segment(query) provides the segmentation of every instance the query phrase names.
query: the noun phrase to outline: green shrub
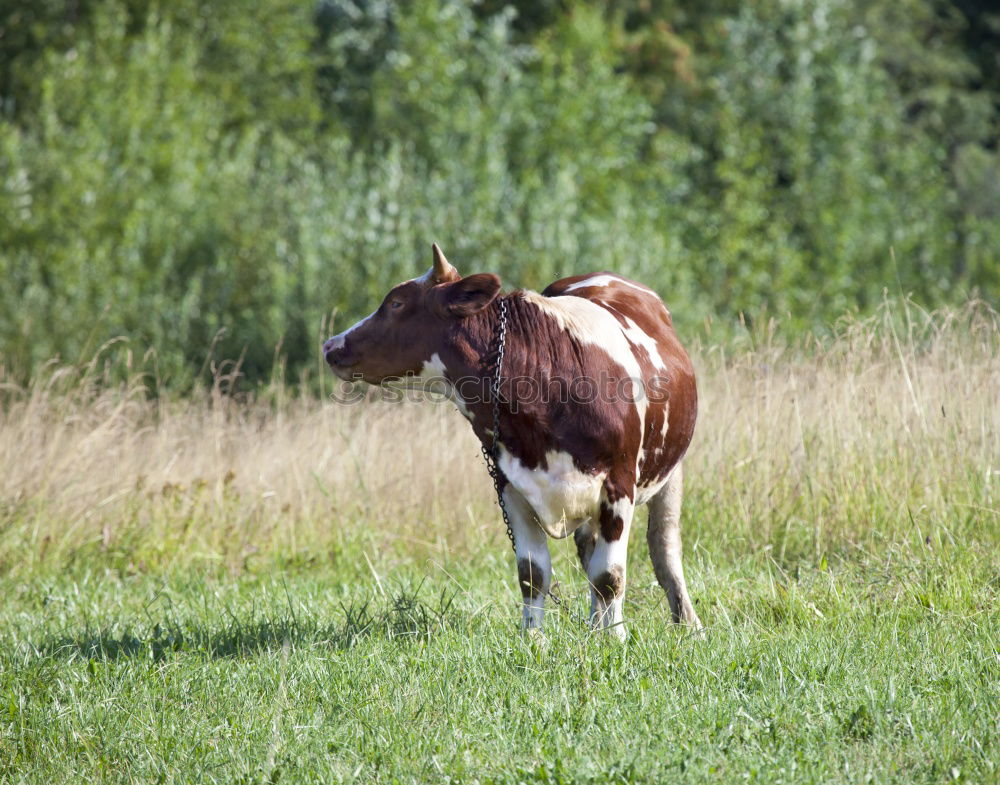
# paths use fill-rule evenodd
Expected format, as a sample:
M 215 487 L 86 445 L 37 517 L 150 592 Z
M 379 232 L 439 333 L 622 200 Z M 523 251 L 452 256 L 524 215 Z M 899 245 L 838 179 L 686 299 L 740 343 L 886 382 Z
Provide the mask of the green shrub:
M 889 34 L 886 19 L 847 0 L 708 4 L 698 11 L 672 2 L 577 2 L 528 8 L 458 0 L 325 0 L 312 7 L 295 1 L 94 0 L 74 8 L 49 0 L 0 10 L 0 91 L 0 369 L 18 381 L 54 355 L 74 362 L 111 337 L 127 336 L 136 352 L 153 346 L 161 382 L 182 389 L 218 360 L 243 355 L 242 372 L 254 380 L 268 377 L 279 354 L 296 375 L 317 365 L 320 338 L 368 311 L 389 286 L 426 268 L 429 243 L 437 239 L 462 270 L 497 269 L 509 284 L 540 288 L 557 276 L 608 268 L 640 278 L 662 292 L 686 331 L 713 315 L 732 325 L 740 314 L 788 313 L 800 330 L 823 325 L 849 308 L 872 308 L 885 288 L 912 292 L 925 304 L 964 299 L 973 290 L 992 300 L 1000 289 L 1000 216 L 989 194 L 1000 165 L 989 149 L 989 122 L 966 122 L 946 139 L 936 114 L 913 122 L 914 87 L 896 76 L 900 50 L 932 20 L 915 12 L 911 39 Z M 984 105 L 961 81 L 975 70 L 938 68 L 967 120 Z

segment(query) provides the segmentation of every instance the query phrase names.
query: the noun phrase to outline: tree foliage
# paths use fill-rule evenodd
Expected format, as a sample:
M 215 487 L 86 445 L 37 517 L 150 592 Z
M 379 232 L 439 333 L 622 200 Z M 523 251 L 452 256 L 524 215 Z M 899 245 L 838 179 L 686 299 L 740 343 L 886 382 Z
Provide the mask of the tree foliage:
M 555 276 L 608 268 L 638 277 L 662 291 L 682 323 L 778 312 L 803 329 L 819 326 L 851 307 L 870 308 L 886 289 L 911 292 L 926 303 L 1000 294 L 1000 83 L 997 72 L 1000 19 L 985 2 L 930 0 L 713 0 L 697 5 L 671 0 L 504 2 L 497 0 L 211 0 L 13 0 L 0 13 L 0 362 L 16 379 L 56 354 L 74 360 L 117 334 L 155 348 L 160 372 L 175 385 L 186 385 L 207 357 L 246 354 L 244 369 L 256 379 L 268 373 L 277 349 L 296 370 L 314 366 L 326 316 L 335 311 L 337 327 L 367 311 L 388 286 L 425 268 L 430 240 L 439 240 L 462 269 L 497 269 L 510 284 L 541 288 Z

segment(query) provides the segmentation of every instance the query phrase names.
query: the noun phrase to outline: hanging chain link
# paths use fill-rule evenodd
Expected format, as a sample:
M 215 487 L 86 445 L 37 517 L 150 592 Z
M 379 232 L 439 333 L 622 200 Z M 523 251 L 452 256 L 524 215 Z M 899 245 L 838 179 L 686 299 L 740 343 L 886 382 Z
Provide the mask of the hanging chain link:
M 504 357 L 507 320 L 507 299 L 500 298 L 500 318 L 498 330 L 496 361 L 490 370 L 490 391 L 492 407 L 492 442 L 490 446 L 482 445 L 482 451 L 489 474 L 492 479 L 511 547 L 516 552 L 514 536 L 501 489 L 501 473 L 497 464 L 499 453 L 500 389 L 501 377 Z
M 501 474 L 497 463 L 499 454 L 500 387 L 504 355 L 507 323 L 507 299 L 500 298 L 500 318 L 497 341 L 497 354 L 495 363 L 490 369 L 490 391 L 492 407 L 492 441 L 489 447 L 484 444 L 481 448 L 487 467 L 488 472 L 493 482 L 506 530 L 512 549 L 516 556 L 516 546 L 513 532 L 501 489 Z M 554 582 L 546 594 L 557 605 L 562 605 L 562 600 L 555 592 L 559 584 Z

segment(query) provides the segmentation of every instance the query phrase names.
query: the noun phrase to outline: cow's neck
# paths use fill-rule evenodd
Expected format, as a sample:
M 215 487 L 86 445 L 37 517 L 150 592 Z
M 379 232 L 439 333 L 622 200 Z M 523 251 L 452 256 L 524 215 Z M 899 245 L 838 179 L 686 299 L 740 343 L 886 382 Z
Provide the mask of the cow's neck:
M 486 395 L 499 346 L 500 298 L 497 298 L 485 309 L 456 323 L 449 334 L 447 344 L 441 356 L 449 379 L 455 387 L 456 402 L 472 423 L 478 437 L 485 440 L 487 430 L 492 428 L 492 407 Z M 502 374 L 506 377 L 510 362 L 521 349 L 522 338 L 518 325 L 523 305 L 522 299 L 516 292 L 503 296 L 507 303 L 508 319 L 505 334 L 505 360 Z M 501 416 L 509 415 L 509 404 L 501 400 Z
M 500 298 L 498 297 L 480 312 L 456 322 L 448 335 L 448 357 L 445 362 L 450 372 L 454 371 L 463 376 L 481 376 L 489 371 L 488 362 L 496 354 L 500 317 Z M 508 308 L 511 296 L 507 294 Z M 511 330 L 507 329 L 507 339 Z

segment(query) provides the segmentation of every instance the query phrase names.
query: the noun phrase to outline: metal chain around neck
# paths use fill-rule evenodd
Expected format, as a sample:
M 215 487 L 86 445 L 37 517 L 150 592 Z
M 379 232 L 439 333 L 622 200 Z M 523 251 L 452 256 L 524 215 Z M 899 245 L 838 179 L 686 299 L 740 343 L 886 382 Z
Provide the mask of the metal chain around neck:
M 507 323 L 507 300 L 501 297 L 499 301 L 500 309 L 500 317 L 497 332 L 497 346 L 496 359 L 489 369 L 490 392 L 492 408 L 492 440 L 490 446 L 482 445 L 482 451 L 488 471 L 493 483 L 511 547 L 516 552 L 514 536 L 501 489 L 501 473 L 498 466 L 499 449 L 500 401 L 500 387 L 503 364 Z

